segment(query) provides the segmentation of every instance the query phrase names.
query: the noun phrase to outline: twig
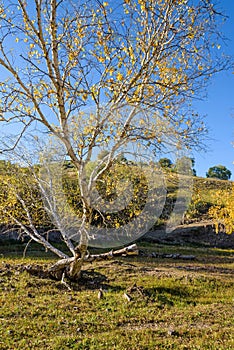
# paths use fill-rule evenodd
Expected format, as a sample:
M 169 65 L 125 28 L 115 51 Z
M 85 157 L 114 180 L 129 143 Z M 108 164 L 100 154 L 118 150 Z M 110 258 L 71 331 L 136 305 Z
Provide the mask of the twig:
M 61 282 L 61 284 L 65 285 L 66 288 L 70 291 L 71 291 L 71 287 L 69 285 L 65 280 L 65 270 L 62 275 Z

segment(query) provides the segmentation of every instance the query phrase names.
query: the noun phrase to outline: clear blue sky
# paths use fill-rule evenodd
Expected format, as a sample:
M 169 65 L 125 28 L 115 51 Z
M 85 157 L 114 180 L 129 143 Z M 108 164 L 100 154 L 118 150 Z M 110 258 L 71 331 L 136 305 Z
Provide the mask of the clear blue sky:
M 196 168 L 198 176 L 204 176 L 209 167 L 220 164 L 226 166 L 232 173 L 232 180 L 234 180 L 234 146 L 230 143 L 234 142 L 234 69 L 231 71 L 219 73 L 217 76 L 213 77 L 211 83 L 208 88 L 208 95 L 207 99 L 195 104 L 199 113 L 206 116 L 206 123 L 209 129 L 209 139 L 207 143 L 207 152 L 199 154 L 195 153 Z M 234 57 L 234 0 L 221 0 L 218 8 L 222 9 L 229 17 L 223 26 L 222 31 L 229 40 L 224 48 L 225 52 Z

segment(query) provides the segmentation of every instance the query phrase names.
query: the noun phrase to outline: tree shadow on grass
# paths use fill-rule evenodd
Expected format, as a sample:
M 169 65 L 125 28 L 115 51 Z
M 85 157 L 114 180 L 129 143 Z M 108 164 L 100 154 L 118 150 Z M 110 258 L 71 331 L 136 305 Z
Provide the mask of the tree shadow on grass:
M 144 294 L 150 299 L 160 303 L 161 304 L 171 306 L 172 306 L 179 301 L 177 300 L 189 301 L 191 297 L 191 296 L 188 290 L 183 287 L 183 289 L 177 286 L 175 287 L 159 287 L 145 288 L 144 290 Z
M 109 282 L 107 276 L 99 272 L 92 270 L 88 269 L 90 270 L 85 270 L 81 272 L 81 276 L 77 282 L 70 282 L 69 280 L 69 286 L 70 286 L 72 290 L 78 291 L 87 290 L 99 290 L 99 289 L 115 291 L 120 291 L 124 290 L 124 288 L 120 286 L 112 286 Z
M 8 281 L 11 277 L 18 276 L 19 273 L 24 273 L 25 271 L 32 277 L 31 281 L 27 282 L 27 287 L 39 287 L 53 285 L 58 289 L 66 290 L 69 288 L 76 291 L 86 290 L 90 290 L 107 289 L 113 291 L 120 291 L 125 289 L 119 286 L 112 286 L 109 282 L 107 276 L 102 273 L 98 272 L 93 269 L 89 269 L 81 271 L 81 276 L 79 280 L 73 282 L 69 280 L 64 281 L 67 283 L 61 283 L 61 280 L 56 279 L 51 276 L 47 269 L 49 265 L 43 264 L 30 264 L 32 265 L 19 264 L 13 265 L 15 264 L 2 263 L 0 270 L 0 276 L 2 279 L 0 282 Z
M 108 283 L 109 281 L 106 275 L 103 274 L 99 272 L 92 270 L 86 270 L 81 272 L 81 277 L 79 280 L 76 285 L 79 290 L 82 289 L 91 289 L 91 290 L 103 288 L 101 289 L 110 289 L 114 291 L 119 291 L 123 289 L 119 286 L 112 286 Z

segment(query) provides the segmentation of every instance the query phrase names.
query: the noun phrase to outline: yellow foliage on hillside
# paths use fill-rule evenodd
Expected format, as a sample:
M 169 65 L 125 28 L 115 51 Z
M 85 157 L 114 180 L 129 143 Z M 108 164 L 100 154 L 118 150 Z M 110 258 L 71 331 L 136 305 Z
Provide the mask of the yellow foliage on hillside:
M 230 234 L 234 232 L 234 183 L 232 183 L 232 185 L 229 189 L 225 190 L 219 190 L 213 193 L 213 199 L 215 203 L 209 210 L 209 212 L 210 216 L 214 219 L 216 228 L 216 232 L 218 233 L 220 229 L 220 226 L 224 226 L 226 233 Z

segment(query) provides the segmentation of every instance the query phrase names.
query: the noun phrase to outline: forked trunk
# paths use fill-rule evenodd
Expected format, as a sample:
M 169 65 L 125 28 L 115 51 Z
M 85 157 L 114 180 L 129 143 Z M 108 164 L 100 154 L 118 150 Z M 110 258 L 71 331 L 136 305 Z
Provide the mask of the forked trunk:
M 77 280 L 80 278 L 82 266 L 83 266 L 85 257 L 87 252 L 87 246 L 85 245 L 81 245 L 77 247 L 76 246 L 74 259 L 67 268 L 66 273 L 67 277 L 71 280 Z

